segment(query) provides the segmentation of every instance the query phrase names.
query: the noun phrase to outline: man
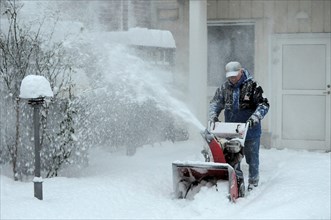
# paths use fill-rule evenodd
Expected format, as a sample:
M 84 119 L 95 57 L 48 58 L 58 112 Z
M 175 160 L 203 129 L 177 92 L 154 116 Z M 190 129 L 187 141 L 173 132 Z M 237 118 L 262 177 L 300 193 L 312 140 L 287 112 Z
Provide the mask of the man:
M 219 120 L 218 117 L 222 110 L 224 110 L 225 122 L 232 122 L 249 123 L 249 128 L 247 132 L 244 149 L 244 153 L 246 161 L 249 166 L 249 180 L 248 191 L 249 191 L 258 186 L 259 180 L 259 151 L 261 132 L 261 121 L 267 113 L 269 109 L 268 99 L 263 96 L 263 90 L 253 79 L 253 78 L 247 70 L 242 67 L 240 63 L 236 61 L 232 61 L 225 65 L 227 82 L 225 82 L 217 89 L 213 98 L 210 102 L 209 109 L 209 123 L 213 124 Z M 236 169 L 242 173 L 239 165 Z

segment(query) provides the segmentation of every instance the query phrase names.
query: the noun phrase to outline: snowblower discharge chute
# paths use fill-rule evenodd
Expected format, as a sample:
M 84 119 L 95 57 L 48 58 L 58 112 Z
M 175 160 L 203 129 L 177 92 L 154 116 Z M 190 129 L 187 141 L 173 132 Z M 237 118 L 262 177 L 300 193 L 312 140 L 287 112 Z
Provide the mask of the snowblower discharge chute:
M 242 173 L 236 173 L 236 167 L 243 157 L 243 149 L 247 131 L 248 129 L 248 124 L 240 123 L 231 123 L 217 122 L 214 129 L 201 132 L 202 137 L 205 139 L 207 144 L 201 152 L 205 158 L 205 162 L 179 161 L 172 162 L 173 176 L 173 185 L 176 198 L 186 198 L 189 193 L 194 195 L 199 190 L 198 186 L 205 185 L 216 185 L 219 180 L 228 181 L 228 197 L 233 203 L 239 197 L 244 197 L 245 193 L 245 187 Z

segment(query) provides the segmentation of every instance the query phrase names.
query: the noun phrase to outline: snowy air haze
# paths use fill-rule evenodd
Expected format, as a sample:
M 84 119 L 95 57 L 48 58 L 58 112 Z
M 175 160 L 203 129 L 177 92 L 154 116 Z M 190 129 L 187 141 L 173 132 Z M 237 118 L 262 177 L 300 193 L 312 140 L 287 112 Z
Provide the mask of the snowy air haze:
M 52 178 L 43 178 L 43 200 L 39 200 L 34 197 L 32 175 L 23 178 L 19 181 L 13 181 L 10 163 L 1 164 L 0 197 L 0 219 L 331 219 L 330 153 L 303 150 L 275 149 L 266 149 L 261 146 L 260 155 L 260 185 L 235 203 L 228 202 L 227 193 L 228 183 L 220 181 L 217 186 L 202 187 L 198 193 L 187 199 L 174 199 L 172 176 L 172 161 L 204 161 L 201 151 L 206 143 L 199 133 L 206 128 L 191 111 L 181 90 L 175 86 L 173 75 L 167 70 L 153 66 L 137 55 L 115 35 L 111 36 L 114 41 L 109 42 L 109 35 L 96 31 L 101 28 L 97 24 L 93 32 L 87 30 L 81 31 L 81 24 L 62 21 L 60 31 L 55 34 L 56 38 L 66 37 L 63 43 L 66 48 L 71 48 L 81 57 L 72 77 L 76 85 L 73 90 L 81 97 L 87 97 L 83 103 L 89 108 L 83 113 L 93 121 L 88 123 L 89 127 L 81 132 L 90 138 L 81 137 L 78 141 L 88 152 L 88 162 L 78 169 L 77 166 L 65 166 Z M 31 74 L 22 84 L 21 97 L 26 98 L 34 98 L 39 95 L 52 96 L 57 94 L 57 90 L 53 91 L 47 90 L 50 83 Z M 149 135 L 137 138 L 139 140 L 133 151 L 126 146 L 121 146 L 122 142 L 131 144 L 130 137 L 145 130 Z M 173 122 L 177 131 L 175 136 L 171 133 L 164 137 L 162 132 L 169 131 L 161 126 L 169 126 L 169 121 Z M 32 0 L 25 11 L 26 15 L 38 14 Z M 127 106 L 133 106 L 137 112 L 144 111 L 139 116 L 127 115 Z M 246 183 L 248 178 L 248 166 L 243 158 L 242 167 Z M 45 88 L 41 94 L 33 93 L 23 85 L 30 87 Z M 172 40 L 163 40 L 162 44 L 171 48 L 175 45 Z M 139 122 L 148 126 L 157 125 L 151 131 L 140 124 L 130 123 Z M 130 30 L 139 36 L 145 29 Z M 129 129 L 122 129 L 124 125 L 129 118 Z M 81 68 L 88 60 L 90 69 Z M 63 33 L 66 29 L 72 31 L 69 37 Z M 168 36 L 167 32 L 157 31 L 159 35 Z M 91 68 L 96 75 L 91 76 L 87 73 Z M 44 1 L 35 1 L 36 4 L 47 5 Z M 79 157 L 82 153 L 77 151 L 74 157 Z M 111 129 L 116 124 L 118 133 Z M 112 140 L 116 135 L 120 140 Z M 140 39 L 145 45 L 146 39 Z M 139 37 L 134 40 L 139 43 Z M 156 110 L 158 115 L 154 116 Z

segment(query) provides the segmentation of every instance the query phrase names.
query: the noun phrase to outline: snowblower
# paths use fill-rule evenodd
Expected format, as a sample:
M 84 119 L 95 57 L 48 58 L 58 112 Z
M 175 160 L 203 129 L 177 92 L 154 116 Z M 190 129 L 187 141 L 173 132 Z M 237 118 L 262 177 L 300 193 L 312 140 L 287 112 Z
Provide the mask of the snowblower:
M 198 192 L 201 186 L 212 185 L 216 185 L 220 181 L 228 181 L 228 197 L 230 201 L 235 202 L 237 198 L 245 196 L 245 189 L 243 174 L 237 173 L 235 169 L 236 167 L 243 157 L 243 149 L 247 131 L 248 129 L 248 124 L 240 123 L 234 123 L 216 122 L 214 129 L 206 130 L 201 132 L 202 137 L 206 140 L 207 144 L 201 152 L 204 156 L 205 162 L 179 161 L 172 162 L 173 176 L 173 183 L 174 193 L 176 198 L 186 198 L 189 193 L 193 195 Z

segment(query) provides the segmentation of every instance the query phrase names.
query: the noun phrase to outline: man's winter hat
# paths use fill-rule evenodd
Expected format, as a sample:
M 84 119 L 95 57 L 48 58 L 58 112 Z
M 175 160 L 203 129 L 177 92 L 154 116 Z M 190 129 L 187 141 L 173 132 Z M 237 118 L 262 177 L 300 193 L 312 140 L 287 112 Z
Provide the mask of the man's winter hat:
M 239 74 L 239 70 L 242 68 L 240 63 L 236 61 L 232 61 L 227 64 L 226 64 L 225 68 L 226 72 L 226 77 L 229 78 L 227 77 L 237 76 Z

